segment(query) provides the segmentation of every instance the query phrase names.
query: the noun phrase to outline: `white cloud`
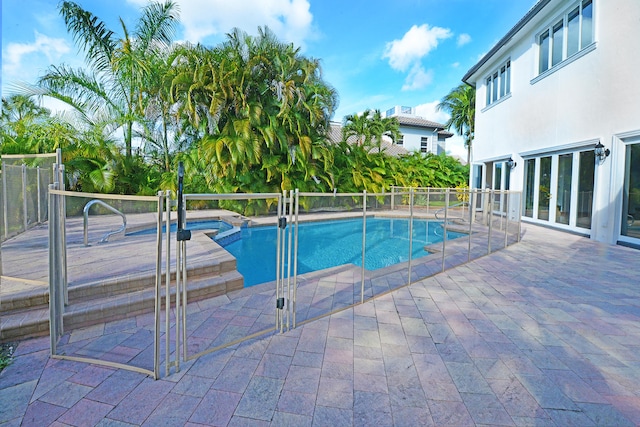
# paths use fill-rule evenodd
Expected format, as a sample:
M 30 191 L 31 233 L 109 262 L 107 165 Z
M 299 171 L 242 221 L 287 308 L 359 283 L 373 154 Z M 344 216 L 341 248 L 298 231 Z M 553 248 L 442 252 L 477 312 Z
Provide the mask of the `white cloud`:
M 401 40 L 396 40 L 387 43 L 383 58 L 388 58 L 390 66 L 395 70 L 406 71 L 413 64 L 419 61 L 431 51 L 437 47 L 440 40 L 447 39 L 453 35 L 449 29 L 438 27 L 430 27 L 427 23 L 420 26 L 413 25 Z
M 8 77 L 19 76 L 24 63 L 25 58 L 34 55 L 44 55 L 47 59 L 49 63 L 54 63 L 62 56 L 69 53 L 72 50 L 66 40 L 61 38 L 52 38 L 35 31 L 33 43 L 9 43 L 6 47 L 3 57 L 3 71 Z
M 450 116 L 447 112 L 443 111 L 437 111 L 437 105 L 441 102 L 437 100 L 432 102 L 428 103 L 421 104 L 415 107 L 416 115 L 423 117 L 428 120 L 443 124 L 448 120 Z
M 455 134 L 451 137 L 446 139 L 446 153 L 452 156 L 456 156 L 463 160 L 466 164 L 467 154 L 467 150 L 464 145 L 464 137 Z
M 184 40 L 192 42 L 202 42 L 206 37 L 224 35 L 236 27 L 250 34 L 256 34 L 258 27 L 268 26 L 280 40 L 293 43 L 297 46 L 304 48 L 305 42 L 314 36 L 312 24 L 313 16 L 310 11 L 310 4 L 308 0 L 188 0 L 177 0 L 180 13 L 180 21 L 184 28 Z M 146 4 L 148 0 L 127 0 L 131 3 L 141 6 Z
M 457 39 L 457 46 L 460 47 L 465 45 L 469 43 L 472 39 L 470 35 L 465 33 L 461 34 L 460 34 Z
M 412 68 L 405 80 L 402 90 L 405 91 L 419 90 L 429 85 L 433 80 L 433 71 L 431 70 L 425 71 L 423 67 L 417 62 Z

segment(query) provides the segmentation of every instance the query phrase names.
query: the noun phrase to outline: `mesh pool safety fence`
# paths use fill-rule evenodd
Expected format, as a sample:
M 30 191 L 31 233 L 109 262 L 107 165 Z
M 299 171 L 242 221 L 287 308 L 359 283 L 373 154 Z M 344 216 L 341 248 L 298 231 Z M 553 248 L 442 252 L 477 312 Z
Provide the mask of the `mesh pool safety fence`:
M 131 369 L 158 378 L 180 370 L 180 364 L 226 347 L 240 345 L 265 334 L 284 333 L 298 326 L 374 298 L 517 242 L 520 235 L 520 194 L 516 192 L 445 189 L 394 188 L 387 193 L 304 193 L 296 191 L 261 194 L 183 194 L 184 227 L 194 224 L 189 239 L 177 239 L 181 226 L 170 228 L 177 220 L 176 201 L 168 191 L 145 197 L 78 193 L 52 187 L 49 191 L 49 228 L 37 227 L 3 245 L 4 275 L 17 276 L 24 260 L 19 249 L 29 240 L 31 257 L 50 261 L 32 264 L 24 280 L 46 283 L 53 308 L 47 317 L 53 356 Z M 258 232 L 268 235 L 248 259 L 233 253 L 232 246 Z M 249 274 L 268 267 L 272 274 L 247 285 Z M 328 230 L 311 226 L 329 220 L 334 223 Z M 371 257 L 385 259 L 385 265 L 371 264 Z M 318 262 L 337 259 L 333 265 Z

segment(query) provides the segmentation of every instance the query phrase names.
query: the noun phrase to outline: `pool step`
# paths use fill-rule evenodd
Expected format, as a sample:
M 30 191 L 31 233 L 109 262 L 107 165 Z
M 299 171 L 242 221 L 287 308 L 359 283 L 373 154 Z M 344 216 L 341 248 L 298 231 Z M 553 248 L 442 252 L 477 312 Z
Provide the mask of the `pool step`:
M 154 311 L 155 281 L 154 277 L 133 277 L 123 280 L 69 288 L 69 305 L 65 307 L 64 322 L 65 331 L 134 316 Z M 3 299 L 0 308 L 1 321 L 0 325 L 0 342 L 4 342 L 49 334 L 48 290 L 37 290 Z M 188 271 L 188 297 L 190 301 L 219 296 L 231 291 L 243 288 L 243 277 L 234 269 L 222 272 L 206 267 Z M 175 292 L 174 274 L 172 274 L 172 300 Z M 162 292 L 164 296 L 164 284 Z

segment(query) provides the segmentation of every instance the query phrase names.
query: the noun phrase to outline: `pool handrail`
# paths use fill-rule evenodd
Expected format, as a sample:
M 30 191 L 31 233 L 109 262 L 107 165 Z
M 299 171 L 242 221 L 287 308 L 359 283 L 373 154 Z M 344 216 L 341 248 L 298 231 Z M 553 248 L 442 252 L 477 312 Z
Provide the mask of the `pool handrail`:
M 83 209 L 84 221 L 83 227 L 84 237 L 84 245 L 88 247 L 88 216 L 90 207 L 94 205 L 94 204 L 98 204 L 111 211 L 112 212 L 121 216 L 123 221 L 123 225 L 118 229 L 114 231 L 110 231 L 105 234 L 99 242 L 100 243 L 108 242 L 108 238 L 112 235 L 125 232 L 127 223 L 125 214 L 101 200 L 99 199 L 94 199 L 86 203 Z
M 464 201 L 458 203 L 452 204 L 437 210 L 434 215 L 436 219 L 441 220 L 442 222 L 442 219 L 437 215 L 443 212 L 446 214 L 447 209 L 450 208 L 461 206 L 468 206 L 470 202 Z M 464 210 L 462 216 L 458 217 L 450 217 L 447 219 L 452 220 L 460 220 L 466 222 L 467 220 L 464 215 Z

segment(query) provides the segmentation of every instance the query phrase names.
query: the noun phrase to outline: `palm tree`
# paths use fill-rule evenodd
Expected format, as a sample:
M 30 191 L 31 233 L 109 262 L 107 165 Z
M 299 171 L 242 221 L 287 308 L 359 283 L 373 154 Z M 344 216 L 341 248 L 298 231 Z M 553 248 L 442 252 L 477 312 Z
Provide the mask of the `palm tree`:
M 371 122 L 370 118 L 371 114 L 371 109 L 366 109 L 362 114 L 351 114 L 344 117 L 342 129 L 342 137 L 345 142 L 351 137 L 355 137 L 358 145 L 365 146 L 369 146 L 372 138 Z
M 375 143 L 378 153 L 382 152 L 382 137 L 386 135 L 394 141 L 400 138 L 399 124 L 396 117 L 382 117 L 382 112 L 378 109 L 374 110 L 366 109 L 362 114 L 351 114 L 344 117 L 342 130 L 343 140 L 347 141 L 351 137 L 355 137 L 359 145 L 371 148 Z
M 272 191 L 290 186 L 292 174 L 305 176 L 310 171 L 324 170 L 324 163 L 315 146 L 323 139 L 337 101 L 336 93 L 322 78 L 318 61 L 301 55 L 300 50 L 292 45 L 280 42 L 268 28 L 261 29 L 255 38 L 237 29 L 230 33 L 222 44 L 212 49 L 197 46 L 185 50 L 176 62 L 179 69 L 173 81 L 172 92 L 177 110 L 184 111 L 193 130 L 199 134 L 201 139 L 197 149 L 212 163 L 215 176 L 227 180 L 233 190 L 254 191 L 259 186 L 256 179 L 263 179 Z
M 0 118 L 3 123 L 14 122 L 14 123 L 37 118 L 48 117 L 50 114 L 50 110 L 40 106 L 29 96 L 20 94 L 16 94 L 6 98 L 2 97 L 2 110 L 0 113 Z
M 152 58 L 143 88 L 143 109 L 142 130 L 134 133 L 144 141 L 142 148 L 144 153 L 164 172 L 170 171 L 172 164 L 172 158 L 174 154 L 182 149 L 183 137 L 180 126 L 180 116 L 177 104 L 172 97 L 172 85 L 178 71 L 175 65 L 176 58 L 180 57 L 182 47 L 176 47 L 164 55 Z
M 175 3 L 168 0 L 163 3 L 151 3 L 142 10 L 142 15 L 132 33 L 120 18 L 122 36 L 118 36 L 112 31 L 97 17 L 74 2 L 64 1 L 60 4 L 60 12 L 79 49 L 84 52 L 89 71 L 73 69 L 63 65 L 51 67 L 37 84 L 44 91 L 39 94 L 58 99 L 72 106 L 89 126 L 101 126 L 109 135 L 118 129 L 122 129 L 127 159 L 132 157 L 132 143 L 134 124 L 140 121 L 141 117 L 143 94 L 142 89 L 151 71 L 149 65 L 155 57 L 164 53 L 171 42 L 178 22 Z
M 372 137 L 377 143 L 378 153 L 382 152 L 382 136 L 385 135 L 391 138 L 394 142 L 399 139 L 401 135 L 397 118 L 393 117 L 382 117 L 381 110 L 376 109 L 370 118 L 371 122 L 370 126 Z
M 445 96 L 437 106 L 438 112 L 443 110 L 451 114 L 445 125 L 448 130 L 452 128 L 460 135 L 464 137 L 464 143 L 467 150 L 467 164 L 469 164 L 471 159 L 471 151 L 474 135 L 475 113 L 475 88 L 464 83 L 462 83 Z
M 39 106 L 30 96 L 19 94 L 2 99 L 2 111 L 0 115 L 0 152 L 7 154 L 28 154 L 49 153 L 60 147 L 66 146 L 71 140 L 75 139 L 75 133 L 71 125 L 59 117 L 51 116 L 50 109 Z

